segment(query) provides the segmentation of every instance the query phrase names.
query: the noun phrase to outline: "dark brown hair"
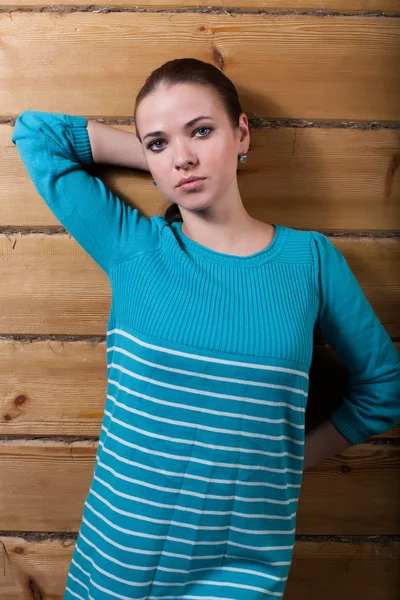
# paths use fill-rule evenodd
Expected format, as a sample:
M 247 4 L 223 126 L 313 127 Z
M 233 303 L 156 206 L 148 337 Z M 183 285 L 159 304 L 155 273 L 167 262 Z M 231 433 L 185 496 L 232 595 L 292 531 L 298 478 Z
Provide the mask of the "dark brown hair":
M 134 113 L 134 121 L 136 125 L 136 115 L 139 103 L 147 96 L 159 88 L 164 85 L 171 85 L 181 83 L 188 83 L 208 85 L 214 90 L 224 106 L 228 117 L 231 123 L 233 128 L 237 128 L 239 124 L 239 118 L 242 111 L 237 91 L 231 80 L 215 66 L 209 63 L 193 58 L 182 58 L 171 60 L 165 63 L 152 72 L 148 77 L 138 94 L 136 99 Z M 172 203 L 166 210 L 164 217 L 169 223 L 183 220 L 181 214 L 178 204 Z M 137 138 L 141 141 L 140 135 L 136 132 Z

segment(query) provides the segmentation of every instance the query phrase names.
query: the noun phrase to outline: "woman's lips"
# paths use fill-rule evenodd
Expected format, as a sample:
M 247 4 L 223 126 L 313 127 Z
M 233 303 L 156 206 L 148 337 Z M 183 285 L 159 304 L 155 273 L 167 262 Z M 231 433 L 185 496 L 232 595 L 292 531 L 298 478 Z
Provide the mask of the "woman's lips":
M 198 187 L 203 184 L 206 178 L 204 178 L 202 179 L 196 180 L 191 182 L 182 184 L 183 185 L 178 186 L 178 189 L 187 190 L 196 189 L 194 188 Z

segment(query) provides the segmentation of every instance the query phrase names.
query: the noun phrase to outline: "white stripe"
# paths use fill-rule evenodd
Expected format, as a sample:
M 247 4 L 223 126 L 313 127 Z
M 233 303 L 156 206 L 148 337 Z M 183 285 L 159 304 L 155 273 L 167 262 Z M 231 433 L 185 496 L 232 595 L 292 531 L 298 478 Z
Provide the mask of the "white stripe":
M 109 489 L 116 495 L 131 500 L 145 504 L 162 508 L 178 510 L 201 515 L 218 515 L 223 516 L 230 515 L 245 518 L 284 520 L 292 520 L 296 515 L 296 511 L 287 516 L 265 515 L 267 514 L 253 513 L 250 514 L 233 511 L 214 511 L 200 510 L 192 508 L 160 503 L 148 500 L 132 495 L 124 493 L 110 485 L 110 484 L 96 475 L 94 475 L 94 480 L 96 480 Z
M 130 352 L 119 346 L 111 346 L 107 348 L 107 352 L 111 352 L 115 351 L 125 355 L 134 360 L 153 368 L 180 374 L 187 376 L 197 377 L 207 379 L 214 381 L 220 381 L 232 383 L 237 383 L 247 385 L 252 385 L 262 387 L 269 387 L 269 385 L 265 383 L 257 381 L 232 378 L 214 375 L 209 375 L 195 371 L 190 371 L 166 366 L 146 360 L 139 356 Z M 309 380 L 307 373 L 279 367 L 262 365 L 264 370 L 282 372 L 282 371 L 297 375 L 300 375 Z M 110 367 L 110 363 L 106 366 Z
M 91 563 L 96 570 L 109 578 L 129 586 L 139 587 L 143 587 L 147 585 L 183 586 L 194 582 L 189 580 L 185 583 L 175 582 L 157 582 L 157 580 L 149 580 L 142 583 L 134 582 L 118 577 L 96 565 L 92 558 L 86 556 L 76 543 L 76 550 L 87 560 Z M 264 577 L 264 578 L 275 581 L 286 581 L 288 577 L 278 577 L 271 575 L 260 573 L 246 569 L 236 569 L 232 567 L 217 567 L 212 570 L 217 573 L 225 571 L 249 573 Z M 194 570 L 199 571 L 210 570 L 210 567 Z M 238 587 L 242 587 L 245 589 L 252 589 L 248 586 L 242 586 L 237 583 Z M 225 585 L 225 582 L 214 582 L 220 585 Z M 203 583 L 213 583 L 206 580 Z M 181 572 L 191 573 L 191 571 L 183 571 Z M 157 570 L 157 566 L 152 568 Z M 204 580 L 200 580 L 201 583 Z
M 211 414 L 230 417 L 238 417 L 258 421 L 270 423 L 279 423 L 284 422 L 298 428 L 302 429 L 303 425 L 299 425 L 283 419 L 270 419 L 244 414 L 225 412 L 182 404 L 156 398 L 139 392 L 130 388 L 126 388 L 116 381 L 108 378 L 108 383 L 116 385 L 118 387 L 127 391 L 131 394 L 148 400 L 156 404 L 165 405 L 203 413 Z M 125 373 L 140 380 L 142 380 L 169 388 L 182 390 L 202 395 L 224 398 L 251 404 L 274 406 L 272 407 L 281 406 L 303 413 L 307 410 L 302 407 L 298 407 L 285 402 L 279 402 L 250 399 L 245 397 L 220 394 L 213 392 L 206 392 L 192 388 L 186 388 L 168 384 L 160 383 L 155 380 L 137 375 L 125 368 L 111 362 L 112 366 Z M 295 391 L 293 387 L 290 391 Z
M 277 534 L 290 535 L 296 532 L 294 527 L 292 530 L 252 530 L 239 528 L 228 525 L 220 527 L 200 526 L 167 519 L 163 520 L 149 517 L 139 514 L 116 508 L 99 494 L 93 490 L 91 490 L 91 494 L 97 497 L 102 502 L 108 506 L 113 512 L 144 521 L 161 524 L 175 525 L 187 529 L 192 529 L 196 531 L 219 531 L 230 530 L 253 535 L 272 534 Z
M 238 558 L 242 560 L 244 559 L 247 561 L 256 562 L 264 565 L 279 566 L 286 566 L 291 565 L 291 561 L 276 561 L 272 562 L 268 561 L 260 561 L 254 558 L 251 558 L 241 555 L 226 554 L 225 552 L 224 557 L 229 558 Z
M 116 576 L 109 572 L 103 569 L 96 565 L 92 558 L 86 556 L 82 551 L 76 544 L 76 548 L 79 553 L 90 562 L 97 571 L 106 576 L 114 580 L 127 585 L 135 587 L 142 587 L 150 584 L 154 584 L 155 582 L 151 580 L 142 583 L 130 581 Z
M 96 565 L 90 557 L 86 557 L 99 572 L 123 584 L 134 587 L 144 587 L 151 584 L 152 586 L 179 587 L 185 587 L 190 584 L 197 583 L 208 585 L 223 586 L 233 587 L 243 589 L 247 589 L 272 594 L 263 588 L 241 584 L 236 582 L 231 582 L 203 580 L 190 580 L 183 583 L 179 582 L 159 582 L 155 580 L 150 580 L 141 583 L 128 581 L 111 574 Z M 287 577 L 279 577 L 269 576 L 269 578 L 275 581 L 286 581 Z M 89 574 L 72 558 L 72 562 L 86 574 Z M 101 587 L 93 581 L 90 576 L 90 581 L 100 589 L 106 591 L 106 588 Z M 225 569 L 218 568 L 214 571 L 221 571 Z M 78 550 L 82 555 L 83 553 L 79 548 Z M 119 594 L 118 597 L 122 597 Z
M 80 600 L 86 600 L 83 597 L 74 592 L 67 586 L 66 587 L 66 591 L 67 591 L 72 595 Z M 72 579 L 72 576 L 71 577 Z
M 219 560 L 225 556 L 231 556 L 235 557 L 235 555 L 220 554 L 195 556 L 184 554 L 172 553 L 164 550 L 158 551 L 148 551 L 150 550 L 132 548 L 132 546 L 123 546 L 105 535 L 102 531 L 98 529 L 83 516 L 82 521 L 91 529 L 96 532 L 99 536 L 105 540 L 113 546 L 131 553 L 145 555 L 150 555 L 165 556 L 173 558 L 178 558 L 187 559 L 191 561 L 198 560 L 218 559 Z M 252 562 L 260 562 L 261 564 L 280 565 L 289 565 L 292 564 L 288 561 L 267 562 L 261 561 L 251 558 Z
M 156 570 L 168 572 L 186 574 L 186 575 L 198 572 L 210 570 L 211 567 L 204 567 L 196 569 L 173 569 L 160 566 L 158 561 L 154 566 L 147 567 L 125 563 L 116 559 L 110 555 L 107 554 L 100 549 L 80 532 L 80 537 L 98 553 L 111 562 L 115 563 L 128 569 L 144 571 L 152 571 Z M 225 567 L 218 567 L 224 570 L 245 572 L 268 578 L 273 577 L 268 575 L 254 570 L 223 566 Z M 289 565 L 289 562 L 285 562 L 273 563 L 265 561 L 256 561 L 264 566 Z M 79 550 L 84 557 L 88 560 L 88 559 L 81 550 Z M 76 542 L 76 546 L 78 549 L 78 542 Z M 237 557 L 243 560 L 244 557 Z M 220 555 L 221 559 L 224 555 Z M 246 557 L 245 560 L 249 560 Z
M 299 501 L 297 497 L 287 500 L 281 501 L 263 498 L 248 498 L 235 495 L 231 496 L 220 496 L 208 494 L 203 494 L 178 488 L 168 488 L 148 483 L 143 481 L 128 477 L 119 473 L 101 461 L 97 455 L 95 460 L 96 460 L 100 466 L 113 473 L 117 478 L 152 489 L 192 496 L 202 498 L 209 498 L 219 500 L 236 500 L 253 503 L 256 502 L 266 502 L 276 504 L 281 504 L 285 505 Z
M 162 417 L 157 417 L 143 411 L 140 411 L 117 401 L 114 397 L 107 393 L 107 398 L 113 401 L 115 405 L 116 405 L 131 413 L 140 415 L 157 422 L 161 422 L 188 428 L 191 428 L 214 432 L 221 434 L 222 433 L 232 435 L 238 435 L 246 437 L 274 440 L 287 440 L 302 446 L 304 445 L 304 440 L 297 440 L 288 436 L 272 436 L 265 434 L 258 434 L 251 432 L 238 431 L 207 426 L 196 423 L 189 423 L 181 421 L 169 419 Z M 117 384 L 118 387 L 129 393 L 133 393 L 129 389 Z
M 237 463 L 226 463 L 209 461 L 190 456 L 190 462 L 213 466 L 217 466 L 238 469 L 257 470 L 278 473 L 288 473 L 288 472 L 302 475 L 302 471 L 286 468 L 282 469 L 257 465 L 244 465 Z M 110 432 L 108 428 L 103 424 L 101 429 L 105 431 L 107 436 L 128 447 L 136 449 L 141 452 L 148 454 L 186 462 L 189 457 L 178 455 L 170 454 L 154 450 L 153 448 L 149 449 L 138 445 L 121 438 Z M 99 445 L 104 446 L 103 442 L 99 440 Z M 114 420 L 112 416 L 111 420 Z
M 250 590 L 257 591 L 264 594 L 282 597 L 284 593 L 271 592 L 262 588 L 255 586 L 246 585 L 235 582 L 230 582 L 206 580 L 190 580 L 184 583 L 164 583 L 152 582 L 152 585 L 163 585 L 174 586 L 174 585 L 182 587 L 187 585 L 194 584 L 198 583 L 203 585 L 220 586 L 224 586 L 242 589 L 246 590 Z M 286 581 L 288 578 L 280 578 L 279 581 Z
M 144 376 L 139 375 L 115 363 L 107 364 L 108 368 L 114 367 L 128 374 L 132 377 L 142 381 L 148 382 L 165 388 L 170 389 L 187 392 L 200 395 L 220 398 L 269 406 L 284 406 L 300 412 L 305 412 L 305 408 L 289 404 L 285 402 L 279 402 L 259 400 L 258 399 L 224 394 L 182 386 L 175 385 Z M 274 384 L 265 384 L 266 387 L 274 389 L 282 389 L 308 397 L 308 392 L 304 392 L 303 390 L 286 386 L 282 386 Z
M 89 540 L 82 535 L 80 537 L 100 554 L 109 560 L 129 569 L 143 571 L 164 571 L 167 573 L 180 573 L 186 575 L 191 575 L 194 573 L 199 573 L 202 571 L 208 571 L 214 567 L 202 567 L 198 569 L 168 569 L 165 567 L 161 567 L 158 563 L 153 566 L 155 567 L 144 567 L 137 565 L 131 565 L 120 561 L 116 561 L 113 557 L 103 552 Z M 278 577 L 250 569 L 245 569 L 238 567 L 234 567 L 218 566 L 218 571 L 229 571 L 235 573 L 247 573 L 268 579 L 272 579 L 275 581 L 285 581 L 287 577 Z M 75 546 L 79 553 L 87 560 L 91 560 L 80 548 L 77 541 Z M 92 560 L 93 567 L 98 570 L 99 570 L 96 566 Z M 123 579 L 123 582 L 129 583 L 129 580 Z M 271 563 L 264 562 L 264 566 Z M 109 572 L 104 571 L 107 576 Z M 114 578 L 112 575 L 109 576 Z
M 167 535 L 166 536 L 149 534 L 138 532 L 133 530 L 120 527 L 108 519 L 94 508 L 86 499 L 85 505 L 89 510 L 98 516 L 101 520 L 105 522 L 114 529 L 130 536 L 135 536 L 141 538 L 154 540 L 167 540 L 189 545 L 192 546 L 216 546 L 233 544 L 232 545 L 254 550 L 258 551 L 281 550 L 292 550 L 294 545 L 294 544 L 286 546 L 271 546 L 265 547 L 245 545 L 238 544 L 227 539 L 219 541 L 212 541 L 208 540 L 200 541 L 193 541 L 182 538 L 178 538 Z
M 119 461 L 153 473 L 158 473 L 172 477 L 177 477 L 186 479 L 190 479 L 202 481 L 209 483 L 224 484 L 232 484 L 249 486 L 268 487 L 285 490 L 289 488 L 300 488 L 302 484 L 290 484 L 282 485 L 261 481 L 252 482 L 246 481 L 242 481 L 238 479 L 229 480 L 225 479 L 216 479 L 208 477 L 204 477 L 187 473 L 179 473 L 167 470 L 158 469 L 154 467 L 150 467 L 141 463 L 131 460 L 121 456 L 115 452 L 109 449 L 101 442 L 104 452 L 113 456 Z M 190 459 L 187 464 L 190 465 Z
M 148 596 L 148 600 L 215 600 L 215 597 L 197 596 L 196 596 L 184 594 L 183 595 L 177 596 Z M 218 597 L 218 600 L 238 600 L 236 599 L 230 598 L 226 598 Z
M 148 571 L 153 570 L 157 568 L 164 571 L 172 571 L 182 573 L 186 571 L 175 569 L 167 569 L 164 567 L 160 567 L 157 562 L 156 567 L 144 567 L 132 564 L 125 563 L 116 559 L 110 555 L 109 555 L 104 552 L 97 546 L 92 542 L 80 531 L 79 538 L 81 538 L 89 545 L 95 549 L 98 553 L 106 558 L 112 562 L 124 567 L 135 570 Z M 157 554 L 162 555 L 162 551 Z M 136 552 L 142 554 L 142 551 Z M 78 543 L 74 546 L 77 547 Z
M 118 328 L 114 328 L 114 329 L 107 331 L 107 336 L 117 333 L 127 338 L 144 347 L 169 354 L 189 358 L 200 361 L 211 362 L 217 364 L 224 364 L 232 366 L 242 366 L 248 368 L 263 370 L 268 370 L 284 372 L 302 376 L 309 380 L 309 377 L 307 373 L 302 371 L 282 367 L 270 366 L 259 364 L 248 363 L 198 355 L 180 351 L 144 342 L 144 341 Z
M 70 572 L 69 574 L 69 578 L 70 578 L 74 581 L 75 581 L 80 585 L 86 589 L 87 591 L 89 590 L 88 586 L 87 586 L 84 584 L 76 577 Z M 88 591 L 90 599 L 91 597 Z M 71 562 L 72 564 L 72 559 Z M 88 573 L 87 574 L 88 576 Z
M 181 554 L 168 552 L 164 550 L 158 551 L 148 551 L 150 550 L 132 548 L 132 546 L 124 546 L 107 537 L 102 531 L 98 529 L 92 524 L 83 516 L 82 521 L 90 528 L 95 531 L 98 535 L 112 545 L 118 548 L 135 554 L 148 555 L 167 556 L 173 558 L 179 558 L 191 560 L 214 559 L 219 559 L 223 558 L 224 554 L 206 555 L 198 556 L 194 556 L 186 554 Z
M 199 596 L 188 595 L 184 593 L 184 594 L 177 596 L 148 596 L 145 600 L 238 600 L 231 598 L 226 598 L 218 597 L 218 599 L 215 599 L 215 597 Z
M 146 600 L 215 600 L 215 597 L 197 596 L 183 594 L 179 596 L 148 596 Z M 238 600 L 236 599 L 230 598 L 226 598 L 218 597 L 218 600 Z
M 148 437 L 164 440 L 172 442 L 190 445 L 194 445 L 215 450 L 220 450 L 253 454 L 260 454 L 264 456 L 273 456 L 278 457 L 287 456 L 302 461 L 304 457 L 303 455 L 296 455 L 286 452 L 277 453 L 266 451 L 238 448 L 227 446 L 221 446 L 200 442 L 196 440 L 189 440 L 182 438 L 172 438 L 172 437 L 154 433 L 136 427 L 118 419 L 112 415 L 109 411 L 105 410 L 104 415 L 109 416 L 112 421 L 126 428 L 134 431 Z
M 166 600 L 167 598 L 173 600 L 187 599 L 188 600 L 215 600 L 215 598 L 208 597 L 202 596 L 196 596 L 183 594 L 183 595 L 177 597 L 175 596 L 147 596 L 140 599 L 135 600 L 158 600 L 162 599 Z M 76 597 L 80 600 L 86 600 L 74 592 L 68 587 L 65 589 L 72 595 Z M 71 579 L 75 580 L 88 590 L 88 587 L 83 584 L 74 576 L 70 575 Z M 217 600 L 236 600 L 231 598 L 222 598 L 222 597 Z M 90 594 L 89 595 L 89 600 L 95 600 Z
M 125 596 L 123 596 L 101 586 L 95 582 L 89 574 L 88 572 L 84 571 L 82 567 L 73 559 L 72 558 L 72 563 L 79 569 L 88 577 L 91 584 L 102 591 L 103 591 L 121 600 L 133 600 L 129 597 Z M 87 589 L 88 589 L 88 587 L 80 582 L 79 580 L 73 577 L 77 581 Z M 147 600 L 147 597 L 143 597 L 139 600 Z M 139 599 L 134 599 L 137 600 Z
M 261 551 L 266 551 L 287 550 L 292 550 L 294 546 L 295 545 L 283 546 L 263 546 L 265 547 L 245 545 L 233 542 L 230 539 L 227 543 L 228 545 L 232 545 L 238 547 L 254 550 Z
M 203 585 L 220 586 L 224 586 L 246 590 L 251 590 L 259 592 L 263 594 L 281 597 L 283 596 L 283 593 L 275 592 L 271 592 L 263 588 L 255 586 L 241 584 L 234 582 L 223 582 L 208 580 L 190 580 L 182 584 L 178 584 L 180 586 L 185 586 L 190 584 L 194 584 L 198 583 Z M 165 585 L 165 584 L 154 582 L 153 585 Z M 282 578 L 279 580 L 285 581 L 288 579 L 286 578 Z M 177 584 L 170 584 L 173 585 L 177 585 Z

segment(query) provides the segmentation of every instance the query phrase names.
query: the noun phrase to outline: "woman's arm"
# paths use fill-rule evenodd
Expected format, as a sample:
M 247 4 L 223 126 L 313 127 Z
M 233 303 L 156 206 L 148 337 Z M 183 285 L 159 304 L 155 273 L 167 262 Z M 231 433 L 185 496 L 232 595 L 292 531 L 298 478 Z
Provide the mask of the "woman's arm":
M 344 451 L 352 445 L 345 437 L 341 435 L 332 422 L 328 419 L 305 435 L 305 451 L 304 470 L 326 459 L 336 455 Z
M 374 435 L 384 433 L 400 422 L 400 355 L 392 340 L 370 304 L 344 256 L 325 235 L 313 230 L 312 235 L 312 247 L 315 259 L 316 293 L 318 300 L 317 324 L 327 342 L 337 354 L 338 361 L 349 369 L 347 389 L 342 403 L 330 416 L 330 420 L 340 434 L 352 444 L 360 444 Z
M 93 176 L 86 170 L 94 161 L 85 117 L 60 113 L 28 110 L 20 114 L 16 120 L 11 139 L 16 146 L 28 173 L 37 191 L 60 222 L 75 239 L 108 275 L 119 262 L 157 247 L 159 240 L 159 217 L 148 218 L 137 209 L 124 202 L 97 177 Z M 140 163 L 137 141 L 133 135 L 102 124 L 93 123 L 91 130 L 95 143 L 96 158 L 120 164 L 124 161 L 129 166 L 138 167 Z
M 142 146 L 135 134 L 118 129 L 116 127 L 97 122 L 93 120 L 88 120 L 87 128 L 89 136 L 94 162 L 99 163 L 110 164 L 149 171 Z

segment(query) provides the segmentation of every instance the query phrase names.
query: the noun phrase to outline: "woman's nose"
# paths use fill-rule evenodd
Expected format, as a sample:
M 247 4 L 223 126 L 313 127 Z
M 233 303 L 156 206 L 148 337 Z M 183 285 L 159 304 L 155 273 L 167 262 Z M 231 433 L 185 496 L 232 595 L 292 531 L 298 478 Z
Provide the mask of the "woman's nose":
M 193 152 L 188 148 L 182 147 L 176 150 L 175 157 L 175 164 L 180 168 L 185 168 L 189 163 L 194 164 L 196 163 L 197 159 Z

